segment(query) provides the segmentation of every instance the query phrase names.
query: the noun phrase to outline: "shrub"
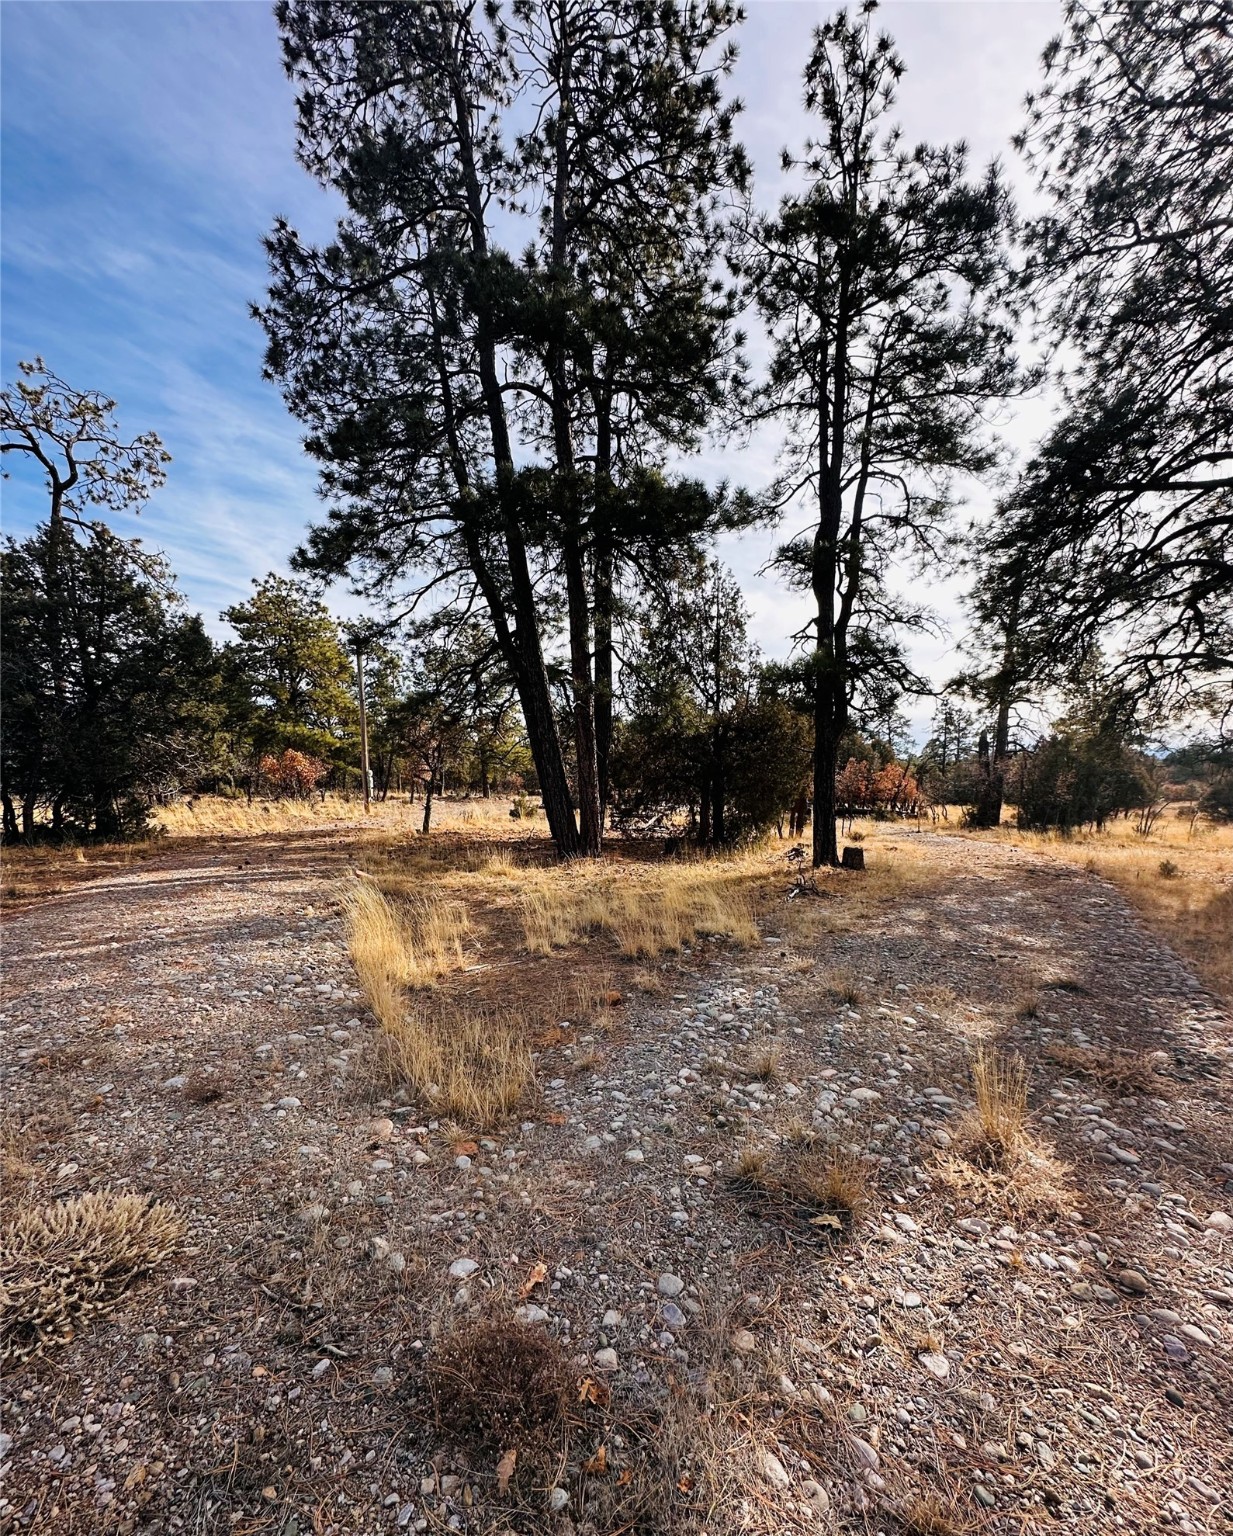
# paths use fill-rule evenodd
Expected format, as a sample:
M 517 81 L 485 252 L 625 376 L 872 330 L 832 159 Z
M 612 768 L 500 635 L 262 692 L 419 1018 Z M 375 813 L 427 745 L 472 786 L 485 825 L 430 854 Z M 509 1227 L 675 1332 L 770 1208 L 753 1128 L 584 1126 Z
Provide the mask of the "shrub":
M 293 749 L 286 749 L 279 757 L 268 753 L 260 759 L 259 774 L 271 787 L 276 795 L 294 798 L 307 798 L 330 771 L 329 766 L 320 760 Z
M 169 1208 L 138 1195 L 102 1190 L 48 1206 L 24 1208 L 9 1214 L 0 1241 L 0 1361 L 10 1362 L 32 1355 L 49 1343 L 70 1340 L 77 1323 L 114 1305 L 132 1282 L 175 1249 L 183 1231 L 183 1221 Z
M 541 1328 L 502 1318 L 489 1318 L 474 1324 L 462 1324 L 439 1342 L 428 1364 L 428 1385 L 437 1431 L 460 1444 L 502 1451 L 521 1448 L 561 1423 L 571 1399 L 574 1377 L 561 1346 Z

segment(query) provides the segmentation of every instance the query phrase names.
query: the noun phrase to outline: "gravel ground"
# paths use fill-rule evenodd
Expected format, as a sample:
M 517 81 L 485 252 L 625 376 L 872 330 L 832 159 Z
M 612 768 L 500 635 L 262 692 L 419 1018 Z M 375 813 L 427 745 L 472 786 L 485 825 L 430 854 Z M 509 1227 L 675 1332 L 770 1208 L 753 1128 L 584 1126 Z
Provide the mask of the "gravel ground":
M 51 1200 L 102 1187 L 155 1195 L 187 1217 L 185 1246 L 107 1314 L 6 1374 L 0 1529 L 17 1531 L 534 1532 L 920 1531 L 931 1498 L 959 1531 L 1228 1532 L 1233 1514 L 1233 1035 L 1229 1015 L 1097 878 L 1016 850 L 952 838 L 915 837 L 932 877 L 863 932 L 806 933 L 795 904 L 765 926 L 761 953 L 706 944 L 660 971 L 662 995 L 627 993 L 616 1027 L 572 1026 L 537 1062 L 540 1089 L 520 1120 L 480 1138 L 427 1120 L 407 1097 L 374 1100 L 364 1069 L 372 1028 L 346 954 L 335 902 L 347 842 L 329 833 L 180 849 L 17 913 L 6 926 L 5 1107 L 18 1165 L 7 1197 Z M 501 1488 L 495 1456 L 433 1433 L 423 1368 L 442 1332 L 512 1310 L 561 1342 L 591 1394 L 568 1452 L 550 1469 L 532 1458 Z M 1035 1132 L 1067 1169 L 1065 1211 L 1015 1219 L 942 1176 L 956 1121 L 970 1102 L 970 1055 L 983 1039 L 1027 1058 Z M 789 1163 L 810 1133 L 860 1151 L 874 1180 L 871 1207 L 845 1243 L 818 1242 L 744 1199 L 731 1177 L 741 1147 L 764 1144 Z M 1057 1045 L 1150 1058 L 1150 1088 L 1127 1098 L 1047 1054 Z M 653 1500 L 640 1491 L 652 1461 L 666 1483 Z

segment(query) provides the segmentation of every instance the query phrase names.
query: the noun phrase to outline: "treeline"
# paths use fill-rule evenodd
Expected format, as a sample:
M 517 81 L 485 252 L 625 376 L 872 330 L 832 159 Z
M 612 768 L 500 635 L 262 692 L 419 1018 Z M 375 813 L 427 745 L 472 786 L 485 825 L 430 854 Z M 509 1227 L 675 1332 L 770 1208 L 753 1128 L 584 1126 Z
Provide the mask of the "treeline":
M 152 808 L 186 794 L 304 796 L 325 789 L 361 791 L 357 659 L 341 626 L 304 583 L 272 575 L 254 584 L 253 595 L 220 615 L 236 637 L 217 645 L 196 615 L 187 615 L 165 564 L 96 524 L 85 530 L 44 526 L 25 541 L 8 540 L 0 556 L 0 663 L 5 709 L 0 785 L 5 840 L 33 840 L 37 835 L 121 837 L 141 831 Z M 531 770 L 530 758 L 507 678 L 486 671 L 482 646 L 445 658 L 429 644 L 402 652 L 374 643 L 364 656 L 372 792 L 432 795 L 443 788 L 485 795 L 523 787 Z
M 907 639 L 935 621 L 916 593 L 963 561 L 970 579 L 971 663 L 949 693 L 981 721 L 963 798 L 974 824 L 994 824 L 1013 795 L 1030 822 L 1098 821 L 1148 762 L 1143 745 L 1185 721 L 1203 722 L 1222 751 L 1233 670 L 1233 391 L 1228 318 L 1233 302 L 1233 0 L 1067 4 L 1016 146 L 1038 185 L 1040 213 L 1021 221 L 999 165 L 973 166 L 964 143 L 906 144 L 893 114 L 904 63 L 867 3 L 818 27 L 802 72 L 809 136 L 782 155 L 789 188 L 772 209 L 759 206 L 729 84 L 741 12 L 729 3 L 423 1 L 283 0 L 277 9 L 285 66 L 296 93 L 298 159 L 346 207 L 333 240 L 315 245 L 279 221 L 267 239 L 266 370 L 303 426 L 329 512 L 292 560 L 299 576 L 348 581 L 384 614 L 423 613 L 409 641 L 416 697 L 432 699 L 431 753 L 477 708 L 472 679 L 514 702 L 550 832 L 563 856 L 598 853 L 606 827 L 685 813 L 701 839 L 720 842 L 811 802 L 814 863 L 836 863 L 838 819 L 889 786 L 852 748 L 927 684 L 908 664 Z M 106 440 L 104 402 L 56 418 L 57 382 L 34 366 L 5 399 L 5 449 L 37 458 L 51 491 L 48 580 L 65 578 L 65 529 L 89 533 L 86 506 L 131 507 L 163 474 L 157 439 Z M 769 668 L 748 654 L 723 577 L 706 571 L 718 536 L 757 526 L 781 533 L 771 563 L 810 604 L 793 665 Z M 997 413 L 1049 376 L 1057 388 L 1056 418 L 986 522 L 965 530 L 958 519 L 965 485 L 1006 470 Z M 720 432 L 736 446 L 751 428 L 776 435 L 780 472 L 757 497 L 669 469 Z M 1100 669 L 1100 725 L 1060 722 L 1029 758 L 1015 748 L 1029 712 L 1069 697 Z M 51 707 L 63 709 L 69 636 L 48 628 Z M 351 729 L 327 713 L 322 742 L 283 747 L 325 762 Z M 899 806 L 926 803 L 928 766 L 917 764 L 893 792 Z M 149 695 L 170 742 L 183 730 L 172 686 Z M 1025 363 L 1017 345 L 1030 324 L 1045 361 Z M 23 768 L 60 749 L 50 727 Z M 257 693 L 256 721 L 279 711 L 279 695 Z M 766 340 L 755 371 L 746 326 Z

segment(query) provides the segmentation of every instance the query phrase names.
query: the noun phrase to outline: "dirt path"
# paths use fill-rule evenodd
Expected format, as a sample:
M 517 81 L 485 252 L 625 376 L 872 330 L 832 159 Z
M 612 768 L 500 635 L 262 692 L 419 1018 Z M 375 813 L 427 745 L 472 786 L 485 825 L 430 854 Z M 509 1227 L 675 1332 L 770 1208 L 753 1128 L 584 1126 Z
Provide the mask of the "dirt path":
M 1227 1531 L 1233 1471 L 1233 1023 L 1102 881 L 1011 848 L 914 835 L 936 877 L 862 933 L 832 932 L 819 902 L 814 941 L 765 926 L 764 953 L 736 954 L 712 944 L 666 972 L 671 996 L 630 999 L 620 1031 L 545 1053 L 528 1118 L 462 1151 L 404 1100 L 372 1101 L 361 1085 L 369 1032 L 333 905 L 348 851 L 343 830 L 177 850 L 24 911 L 5 924 L 5 1106 L 29 1192 L 47 1200 L 105 1185 L 168 1199 L 188 1216 L 187 1248 L 104 1318 L 8 1375 L 0 1529 L 53 1531 L 551 1531 L 908 1530 L 912 1501 L 931 1498 L 989 1530 Z M 614 1476 L 528 1469 L 498 1498 L 492 1459 L 441 1447 L 418 1397 L 422 1354 L 439 1329 L 512 1291 L 539 1259 L 548 1275 L 520 1304 L 610 1387 L 625 1432 L 589 1421 L 581 1433 L 606 1446 Z M 980 1039 L 1022 1051 L 1029 1064 L 1034 1122 L 1069 1176 L 1074 1215 L 1011 1220 L 950 1189 L 939 1173 Z M 726 1175 L 741 1145 L 785 1134 L 787 1120 L 861 1148 L 878 1172 L 871 1213 L 843 1251 L 803 1249 L 735 1197 Z M 743 1426 L 715 1515 L 690 1502 L 705 1472 L 700 1445 L 683 1445 L 652 1510 L 642 1474 L 618 1485 L 620 1459 L 664 1455 L 671 1406 L 695 1390 L 715 1419 L 727 1400 Z M 1100 1077 L 1112 1051 L 1152 1057 L 1150 1077 L 1128 1097 Z M 777 1065 L 764 1083 L 738 1064 L 769 1048 Z M 648 1412 L 660 1427 L 641 1450 L 632 1425 Z

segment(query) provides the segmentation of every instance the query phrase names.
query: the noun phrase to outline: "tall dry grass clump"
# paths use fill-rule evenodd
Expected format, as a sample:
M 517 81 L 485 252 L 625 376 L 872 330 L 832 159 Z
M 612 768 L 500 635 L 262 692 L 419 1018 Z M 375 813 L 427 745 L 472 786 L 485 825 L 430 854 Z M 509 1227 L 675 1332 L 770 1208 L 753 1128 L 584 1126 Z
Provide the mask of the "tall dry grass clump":
M 943 1183 L 979 1204 L 994 1205 L 1010 1214 L 1063 1214 L 1074 1206 L 1067 1192 L 1068 1169 L 1030 1129 L 1027 1096 L 1027 1068 L 1021 1055 L 1005 1055 L 982 1046 L 977 1050 L 971 1070 L 975 1105 L 956 1120 L 951 1130 L 950 1150 L 938 1152 L 935 1161 Z
M 443 976 L 463 966 L 463 940 L 470 926 L 463 904 L 436 897 L 421 897 L 395 902 L 375 884 L 363 879 L 344 899 L 344 911 L 352 958 L 364 986 L 372 975 L 382 996 L 391 985 L 419 989 L 431 987 Z
M 646 867 L 635 872 L 567 869 L 537 872 L 529 877 L 521 902 L 526 945 L 532 953 L 547 955 L 600 933 L 613 937 L 621 954 L 632 959 L 652 959 L 675 952 L 705 936 L 721 937 L 743 945 L 756 945 L 759 936 L 749 889 L 751 872 L 735 861 L 695 861 L 679 864 Z
M 135 1280 L 176 1249 L 185 1226 L 174 1210 L 140 1195 L 102 1190 L 58 1203 L 9 1211 L 0 1238 L 0 1362 L 11 1363 L 36 1353 L 47 1344 L 70 1340 L 80 1322 L 113 1306 Z
M 978 1145 L 986 1157 L 998 1164 L 1012 1158 L 1023 1141 L 1027 1120 L 1027 1072 L 1023 1058 L 1017 1054 L 1007 1056 L 980 1047 L 976 1053 L 972 1069 L 979 1137 Z
M 356 973 L 381 1031 L 378 1059 L 381 1070 L 421 1094 L 435 1112 L 453 1115 L 471 1124 L 487 1124 L 508 1113 L 525 1093 L 533 1074 L 528 1027 L 520 1015 L 505 1011 L 444 1013 L 413 1005 L 409 992 L 424 989 L 462 961 L 461 941 L 467 923 L 461 904 L 422 899 L 408 910 L 365 880 L 347 894 L 344 903 L 348 943 Z

